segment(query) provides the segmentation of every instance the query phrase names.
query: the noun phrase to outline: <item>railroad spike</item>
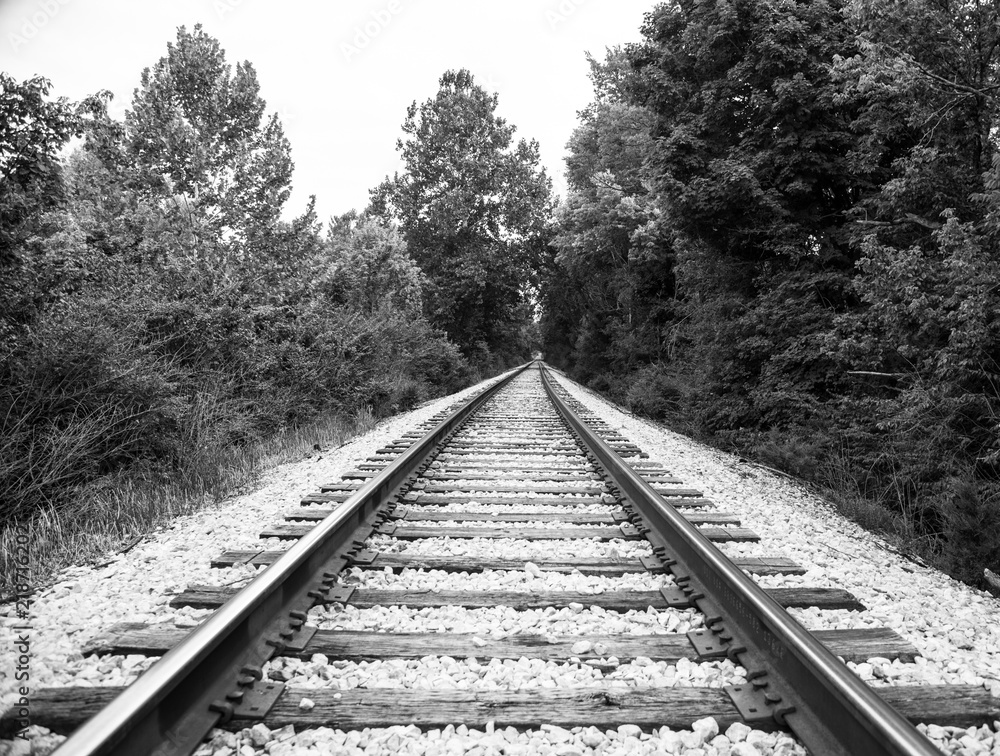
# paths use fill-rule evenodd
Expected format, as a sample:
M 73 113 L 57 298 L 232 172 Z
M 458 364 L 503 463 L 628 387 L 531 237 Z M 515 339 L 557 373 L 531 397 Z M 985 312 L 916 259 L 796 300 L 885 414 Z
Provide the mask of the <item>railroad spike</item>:
M 242 667 L 240 671 L 241 675 L 249 676 L 253 680 L 263 680 L 263 671 L 261 667 L 257 666 L 251 666 L 247 665 Z
M 746 653 L 747 649 L 745 646 L 731 646 L 727 651 L 727 655 L 730 661 L 736 664 L 740 663 L 738 658 L 739 654 Z
M 786 719 L 787 715 L 796 711 L 796 707 L 791 705 L 786 705 L 784 706 L 778 707 L 773 711 L 772 715 L 778 724 L 783 727 L 788 727 Z
M 209 706 L 209 710 L 220 714 L 219 724 L 226 724 L 232 719 L 234 711 L 233 705 L 227 701 L 218 700 L 213 702 Z

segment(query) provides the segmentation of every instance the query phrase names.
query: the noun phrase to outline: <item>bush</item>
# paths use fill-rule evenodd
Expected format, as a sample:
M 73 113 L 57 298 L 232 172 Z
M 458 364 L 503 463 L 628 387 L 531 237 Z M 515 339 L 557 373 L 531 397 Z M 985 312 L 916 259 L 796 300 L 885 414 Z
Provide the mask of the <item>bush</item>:
M 165 415 L 170 403 L 169 367 L 136 341 L 136 325 L 126 312 L 105 300 L 86 300 L 61 307 L 39 322 L 0 363 L 0 503 L 0 523 L 8 523 L 44 509 L 63 505 L 74 490 L 98 478 L 140 461 L 150 463 L 171 454 L 169 438 L 163 435 Z
M 829 441 L 821 431 L 793 427 L 780 430 L 772 429 L 765 433 L 759 434 L 748 450 L 749 455 L 763 464 L 798 477 L 816 482 L 822 475 L 823 462 L 829 455 Z
M 1000 487 L 976 482 L 970 477 L 950 479 L 938 500 L 938 507 L 943 516 L 943 526 L 940 560 L 944 569 L 954 577 L 974 585 L 983 585 L 983 566 L 997 571 L 1000 566 Z
M 38 315 L 32 327 L 21 331 L 14 347 L 0 362 L 0 525 L 25 520 L 44 510 L 69 510 L 81 488 L 123 475 L 150 481 L 213 473 L 219 453 L 252 445 L 331 413 L 349 417 L 364 406 L 380 417 L 410 408 L 431 397 L 458 388 L 469 372 L 456 347 L 420 318 L 387 308 L 368 313 L 311 301 L 297 310 L 263 303 L 250 292 L 234 290 L 222 295 L 187 289 L 178 297 L 178 282 L 167 275 L 152 287 L 135 285 L 114 290 L 114 296 L 85 290 Z
M 626 404 L 633 412 L 661 420 L 680 408 L 684 393 L 678 381 L 658 366 L 649 366 L 640 370 L 630 378 L 626 395 Z

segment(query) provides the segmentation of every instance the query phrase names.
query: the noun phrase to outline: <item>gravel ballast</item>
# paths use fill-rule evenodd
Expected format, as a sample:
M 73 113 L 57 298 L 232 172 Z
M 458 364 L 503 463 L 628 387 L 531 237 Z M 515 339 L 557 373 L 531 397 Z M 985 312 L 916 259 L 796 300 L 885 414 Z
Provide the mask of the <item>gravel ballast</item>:
M 871 685 L 960 683 L 980 685 L 1000 697 L 1000 602 L 928 568 L 913 564 L 843 517 L 804 486 L 632 416 L 558 376 L 570 393 L 689 487 L 696 487 L 763 537 L 760 543 L 720 543 L 729 556 L 789 556 L 808 570 L 806 575 L 754 577 L 763 587 L 817 586 L 845 588 L 861 598 L 868 611 L 793 609 L 789 612 L 810 629 L 891 626 L 924 655 L 909 664 L 877 658 L 849 667 Z M 255 567 L 212 569 L 209 561 L 227 549 L 287 549 L 288 541 L 258 538 L 259 530 L 278 521 L 303 495 L 332 480 L 420 422 L 481 387 L 476 387 L 392 419 L 335 451 L 268 471 L 257 491 L 175 521 L 103 567 L 76 567 L 34 598 L 31 687 L 125 684 L 152 662 L 141 656 L 116 656 L 84 659 L 79 652 L 91 639 L 113 622 L 171 623 L 192 628 L 211 611 L 168 607 L 171 595 L 194 583 L 243 585 L 259 572 Z M 645 729 L 626 724 L 616 729 L 544 727 L 523 732 L 503 727 L 423 729 L 411 726 L 345 731 L 329 728 L 271 730 L 262 724 L 234 733 L 215 731 L 198 756 L 233 756 L 336 753 L 393 754 L 684 754 L 691 756 L 805 755 L 805 750 L 791 737 L 735 725 L 721 732 L 715 721 L 707 718 L 690 730 Z M 641 658 L 622 664 L 437 657 L 401 661 L 335 662 L 315 657 L 309 660 L 275 660 L 267 667 L 299 688 L 362 688 L 524 690 L 554 686 L 589 687 L 721 686 L 743 681 L 743 669 L 729 662 L 667 664 Z M 358 571 L 344 575 L 345 582 L 365 588 L 397 590 L 569 590 L 587 592 L 655 589 L 665 577 L 642 573 L 613 578 L 537 572 L 528 566 L 534 559 L 606 557 L 631 558 L 651 553 L 648 542 L 576 540 L 572 542 L 489 539 L 407 541 L 380 534 L 369 539 L 366 549 L 412 554 L 523 559 L 526 569 L 475 573 L 405 570 L 398 574 Z M 522 633 L 556 636 L 623 633 L 637 635 L 682 633 L 702 627 L 701 616 L 690 609 L 619 613 L 583 606 L 539 610 L 379 607 L 361 609 L 336 604 L 312 609 L 309 620 L 324 629 L 469 633 L 487 639 Z M 529 505 L 530 495 L 491 491 L 481 480 L 469 480 L 469 485 L 483 487 L 436 511 L 549 513 L 553 508 Z M 947 753 L 1000 754 L 1000 739 L 990 727 L 962 729 L 928 725 L 922 730 Z M 438 462 L 450 465 L 526 462 L 516 455 L 440 455 Z M 584 457 L 531 456 L 529 466 L 585 467 Z M 17 696 L 6 664 L 0 682 L 0 702 L 10 704 Z M 10 649 L 18 621 L 7 607 L 0 634 Z M 61 739 L 34 728 L 32 742 L 41 754 Z M 511 511 L 475 501 L 486 497 L 520 500 Z M 577 528 L 527 520 L 496 527 Z M 0 742 L 0 756 L 29 751 Z M 602 511 L 591 500 L 576 511 Z M 430 528 L 461 524 L 420 522 Z
M 334 604 L 330 606 L 312 608 L 309 621 L 323 629 L 338 630 L 382 630 L 396 632 L 446 632 L 477 633 L 489 638 L 501 638 L 520 633 L 535 633 L 545 635 L 633 634 L 638 635 L 682 633 L 703 627 L 702 615 L 690 609 L 612 612 L 597 606 L 576 606 L 518 611 L 508 607 L 474 609 L 452 606 L 418 609 L 402 606 L 382 606 L 362 609 Z
M 659 462 L 671 474 L 698 489 L 722 509 L 733 513 L 763 538 L 759 543 L 723 543 L 718 545 L 728 556 L 789 556 L 808 570 L 799 580 L 804 584 L 845 588 L 858 596 L 868 611 L 789 609 L 790 613 L 810 630 L 863 627 L 889 627 L 914 644 L 923 656 L 916 664 L 903 664 L 906 674 L 894 679 L 901 684 L 962 683 L 980 685 L 1000 698 L 1000 600 L 951 578 L 937 570 L 914 563 L 892 550 L 885 542 L 844 517 L 806 485 L 704 445 L 624 411 L 590 391 L 553 372 L 554 376 L 570 395 Z M 954 728 L 935 728 L 936 739 L 947 753 L 1000 753 L 999 722 L 992 731 L 979 729 L 976 735 Z M 874 682 L 873 669 L 887 665 L 877 659 L 867 665 L 851 665 L 862 678 Z M 961 737 L 973 738 L 978 745 L 960 742 Z
M 335 449 L 322 451 L 298 462 L 277 466 L 263 474 L 255 491 L 231 498 L 193 514 L 176 518 L 166 527 L 154 531 L 126 554 L 109 555 L 105 566 L 77 566 L 62 572 L 60 581 L 32 596 L 30 686 L 30 690 L 57 686 L 111 684 L 134 677 L 138 664 L 127 657 L 83 658 L 80 651 L 107 626 L 120 622 L 161 623 L 171 621 L 181 627 L 192 627 L 211 612 L 169 606 L 170 598 L 188 585 L 225 583 L 238 586 L 250 581 L 259 570 L 246 565 L 218 571 L 209 565 L 212 559 L 228 549 L 286 549 L 289 543 L 257 537 L 262 528 L 278 521 L 305 494 L 355 468 L 359 462 L 429 418 L 484 388 L 492 379 L 453 395 L 443 397 L 413 411 L 382 421 L 376 428 Z M 13 629 L 23 624 L 13 604 L 0 607 L 0 641 L 5 649 L 13 649 L 18 634 Z M 6 708 L 18 700 L 18 686 L 25 684 L 14 679 L 13 666 L 7 659 L 0 669 L 0 707 Z M 0 745 L 0 756 L 12 745 Z

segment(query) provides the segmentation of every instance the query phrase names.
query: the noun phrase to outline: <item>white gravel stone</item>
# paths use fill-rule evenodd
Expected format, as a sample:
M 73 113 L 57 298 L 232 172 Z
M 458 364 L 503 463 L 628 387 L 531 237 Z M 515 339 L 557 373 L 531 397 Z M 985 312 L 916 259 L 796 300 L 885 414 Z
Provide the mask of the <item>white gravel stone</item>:
M 406 590 L 411 592 L 430 591 L 480 591 L 499 590 L 519 592 L 546 591 L 575 591 L 592 594 L 619 591 L 655 591 L 665 584 L 673 583 L 669 577 L 650 573 L 631 573 L 613 577 L 575 573 L 543 572 L 536 567 L 534 573 L 528 569 L 517 571 L 503 571 L 486 570 L 476 573 L 405 569 L 398 573 L 358 570 L 343 576 L 341 582 L 368 589 Z
M 755 578 L 762 587 L 812 585 L 848 588 L 869 607 L 863 612 L 797 609 L 790 612 L 809 628 L 892 626 L 924 654 L 911 665 L 876 657 L 850 666 L 873 685 L 966 682 L 1000 693 L 1000 602 L 899 556 L 877 538 L 844 520 L 806 487 L 693 442 L 615 409 L 587 391 L 571 386 L 570 392 L 599 411 L 610 425 L 669 467 L 662 468 L 703 492 L 763 536 L 763 542 L 720 544 L 729 556 L 787 555 L 808 568 L 805 576 L 763 576 Z M 243 584 L 258 572 L 244 565 L 223 572 L 209 568 L 209 559 L 231 548 L 287 548 L 287 542 L 255 536 L 262 526 L 278 521 L 299 495 L 339 475 L 422 419 L 457 401 L 452 396 L 384 424 L 337 451 L 267 472 L 258 491 L 173 522 L 106 566 L 73 568 L 37 597 L 31 624 L 39 629 L 34 639 L 33 683 L 90 685 L 131 680 L 151 662 L 139 657 L 81 658 L 79 650 L 94 635 L 113 621 L 164 622 L 190 628 L 211 612 L 167 607 L 170 594 L 193 582 Z M 269 730 L 264 724 L 235 733 L 216 732 L 198 755 L 329 753 L 564 753 L 717 755 L 805 754 L 800 745 L 786 736 L 733 725 L 721 734 L 714 720 L 702 720 L 692 730 L 647 732 L 627 723 L 616 729 L 550 727 L 525 732 L 488 726 L 482 731 L 462 726 L 423 731 L 415 727 L 376 728 L 347 732 L 329 728 Z M 622 665 L 596 643 L 584 651 L 602 654 L 601 664 L 438 657 L 358 663 L 333 662 L 318 654 L 306 661 L 277 660 L 267 670 L 288 675 L 294 686 L 335 688 L 424 686 L 481 690 L 599 684 L 612 687 L 719 686 L 743 681 L 743 670 L 727 661 L 699 664 L 684 660 L 673 666 L 643 658 Z M 363 610 L 335 605 L 313 610 L 312 617 L 321 627 L 380 631 L 472 633 L 485 648 L 493 639 L 520 632 L 580 637 L 579 648 L 591 642 L 587 635 L 681 633 L 701 627 L 701 617 L 688 610 L 615 613 L 581 605 L 544 610 L 378 607 Z M 458 576 L 432 572 L 358 573 L 356 585 L 435 590 L 470 589 L 470 581 L 503 580 L 530 590 L 589 590 L 648 589 L 650 575 L 602 578 L 541 572 L 534 560 L 574 557 L 635 557 L 650 553 L 645 542 L 576 540 L 570 544 L 509 539 L 403 541 L 376 535 L 368 546 L 383 551 L 475 557 L 497 556 L 525 560 L 524 570 Z M 977 728 L 923 727 L 944 753 L 1000 753 L 999 724 Z M 549 513 L 558 509 L 530 505 L 531 494 L 482 490 L 458 497 L 439 511 Z M 510 455 L 440 455 L 438 463 L 577 467 L 587 465 L 584 457 Z M 601 511 L 606 505 L 576 495 L 562 496 L 575 511 Z M 52 745 L 61 738 L 33 727 L 31 743 Z M 0 640 L 7 642 L 16 622 L 11 612 L 0 623 Z M 484 505 L 475 499 L 486 496 L 512 500 L 510 505 Z M 0 680 L 1 700 L 10 700 L 10 680 Z M 534 480 L 528 472 L 504 483 Z M 600 485 L 580 479 L 574 487 Z M 632 460 L 638 466 L 650 466 L 652 460 Z M 471 488 L 489 483 L 469 480 Z
M 413 726 L 365 729 L 351 732 L 322 727 L 291 734 L 285 729 L 267 732 L 268 739 L 265 745 L 255 746 L 252 730 L 233 733 L 213 731 L 211 740 L 196 752 L 196 756 L 217 756 L 236 753 L 240 756 L 341 753 L 386 756 L 397 753 L 430 755 L 467 754 L 490 756 L 494 754 L 570 756 L 593 754 L 660 756 L 664 754 L 684 754 L 688 756 L 729 756 L 736 753 L 745 756 L 806 756 L 806 751 L 790 739 L 760 733 L 753 746 L 744 741 L 730 746 L 720 740 L 695 747 L 685 747 L 682 742 L 693 735 L 691 731 L 675 731 L 665 728 L 648 732 L 633 724 L 624 724 L 615 729 L 604 730 L 594 727 L 565 728 L 554 725 L 544 725 L 537 730 L 519 731 L 509 727 L 498 729 L 490 723 L 481 730 L 463 725 L 423 730 Z M 258 740 L 264 734 L 257 730 Z
M 670 472 L 715 501 L 720 508 L 739 515 L 745 525 L 763 536 L 759 543 L 720 543 L 719 548 L 730 556 L 785 555 L 807 568 L 807 574 L 798 578 L 756 578 L 765 587 L 805 584 L 844 588 L 855 594 L 867 607 L 866 611 L 791 609 L 790 614 L 811 630 L 837 628 L 890 627 L 915 645 L 923 655 L 915 664 L 881 663 L 853 666 L 863 676 L 870 671 L 872 684 L 968 683 L 982 686 L 996 695 L 1000 692 L 1000 600 L 898 555 L 886 542 L 843 517 L 805 485 L 701 444 L 617 408 L 590 391 L 557 375 L 557 379 L 577 401 L 593 410 L 652 457 L 667 463 Z M 981 733 L 969 736 L 986 743 L 986 736 Z
M 374 535 L 366 543 L 366 548 L 391 553 L 405 553 L 413 555 L 443 555 L 477 557 L 497 557 L 530 560 L 584 558 L 638 558 L 652 553 L 650 544 L 645 541 L 616 540 L 604 542 L 591 539 L 575 539 L 571 543 L 517 539 L 497 539 L 479 538 L 463 539 L 429 538 L 412 541 L 402 540 L 383 535 Z
M 689 609 L 677 610 L 613 612 L 594 606 L 575 612 L 570 607 L 519 611 L 506 607 L 475 609 L 451 606 L 435 608 L 413 609 L 403 606 L 385 606 L 362 609 L 336 604 L 325 607 L 314 607 L 310 612 L 310 622 L 323 629 L 337 630 L 400 632 L 450 632 L 474 634 L 483 638 L 502 638 L 512 634 L 527 633 L 555 636 L 613 634 L 641 635 L 683 633 L 703 627 L 703 616 Z
M 695 721 L 692 725 L 692 731 L 699 735 L 703 742 L 708 742 L 719 734 L 719 728 L 718 724 L 714 718 L 710 717 Z
M 523 501 L 515 503 L 502 505 L 483 503 L 471 499 L 471 501 L 457 501 L 453 503 L 425 507 L 413 505 L 409 505 L 411 510 L 415 509 L 443 515 L 448 514 L 470 513 L 495 515 L 502 514 L 554 514 L 564 511 L 562 505 L 557 506 L 545 505 L 532 505 Z M 574 513 L 605 513 L 609 511 L 609 507 L 603 503 L 592 503 L 584 501 L 576 504 L 573 499 L 567 499 L 566 511 Z
M 105 564 L 73 567 L 62 572 L 53 586 L 41 587 L 34 597 L 29 622 L 32 629 L 31 689 L 63 685 L 106 685 L 127 684 L 153 661 L 140 657 L 82 657 L 80 651 L 91 639 L 115 622 L 172 623 L 190 628 L 212 611 L 169 607 L 171 596 L 193 583 L 242 585 L 257 575 L 258 569 L 244 565 L 225 570 L 211 568 L 210 560 L 229 549 L 288 548 L 288 542 L 257 538 L 260 529 L 280 520 L 286 511 L 295 506 L 299 497 L 336 478 L 403 433 L 483 387 L 484 383 L 380 423 L 375 429 L 352 440 L 337 449 L 313 453 L 300 462 L 281 465 L 264 472 L 255 491 L 233 497 L 190 515 L 178 517 L 149 535 L 127 553 L 109 555 Z M 11 604 L 0 607 L 0 645 L 10 649 L 17 635 L 13 628 L 24 623 Z M 0 709 L 17 701 L 16 682 L 5 666 L 0 671 Z
M 598 664 L 565 663 L 525 658 L 508 660 L 428 656 L 418 660 L 389 659 L 366 662 L 337 661 L 321 665 L 293 658 L 277 658 L 264 666 L 265 675 L 298 688 L 348 690 L 356 688 L 385 688 L 419 690 L 469 690 L 482 691 L 593 687 L 606 684 L 612 687 L 632 688 L 721 687 L 745 682 L 745 670 L 727 660 L 697 663 L 682 658 L 675 664 L 660 662 L 610 664 L 611 670 L 605 673 Z M 694 733 L 688 733 L 700 743 L 709 740 L 710 726 L 701 719 Z M 716 724 L 712 738 L 719 731 Z
M 486 526 L 492 529 L 501 530 L 511 530 L 527 528 L 542 530 L 563 530 L 569 532 L 579 532 L 594 527 L 592 525 L 547 521 L 536 521 L 528 520 L 517 522 L 468 523 L 455 520 L 440 520 L 436 521 L 420 521 L 418 526 L 432 530 L 439 528 L 469 527 Z

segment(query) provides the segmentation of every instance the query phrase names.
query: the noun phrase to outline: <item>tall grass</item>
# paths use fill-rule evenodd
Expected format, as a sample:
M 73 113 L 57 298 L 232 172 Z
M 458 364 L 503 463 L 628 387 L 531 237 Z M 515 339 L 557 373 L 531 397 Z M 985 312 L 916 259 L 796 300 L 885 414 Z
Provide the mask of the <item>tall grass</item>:
M 9 522 L 0 531 L 0 596 L 9 597 L 13 591 L 17 534 L 27 531 L 29 538 L 29 583 L 35 590 L 49 583 L 60 570 L 72 565 L 92 563 L 126 547 L 174 517 L 193 512 L 250 489 L 264 471 L 279 464 L 300 460 L 312 453 L 316 444 L 325 449 L 340 446 L 356 434 L 366 432 L 375 426 L 377 420 L 368 408 L 362 408 L 349 417 L 331 415 L 318 418 L 302 426 L 280 432 L 266 440 L 239 447 L 206 447 L 168 480 L 126 475 L 109 476 L 79 488 L 72 507 L 49 507 L 40 509 L 31 517 L 16 524 Z
M 18 533 L 30 532 L 32 582 L 37 585 L 68 564 L 83 562 L 127 544 L 169 518 L 219 501 L 250 486 L 261 470 L 284 460 L 301 457 L 315 445 L 339 444 L 351 433 L 371 427 L 375 419 L 406 410 L 427 399 L 460 388 L 470 377 L 458 350 L 423 320 L 389 310 L 366 314 L 318 302 L 294 316 L 290 309 L 260 305 L 252 292 L 231 304 L 198 292 L 175 298 L 139 287 L 124 289 L 114 298 L 101 291 L 80 294 L 51 306 L 0 344 L 0 595 L 11 591 Z

